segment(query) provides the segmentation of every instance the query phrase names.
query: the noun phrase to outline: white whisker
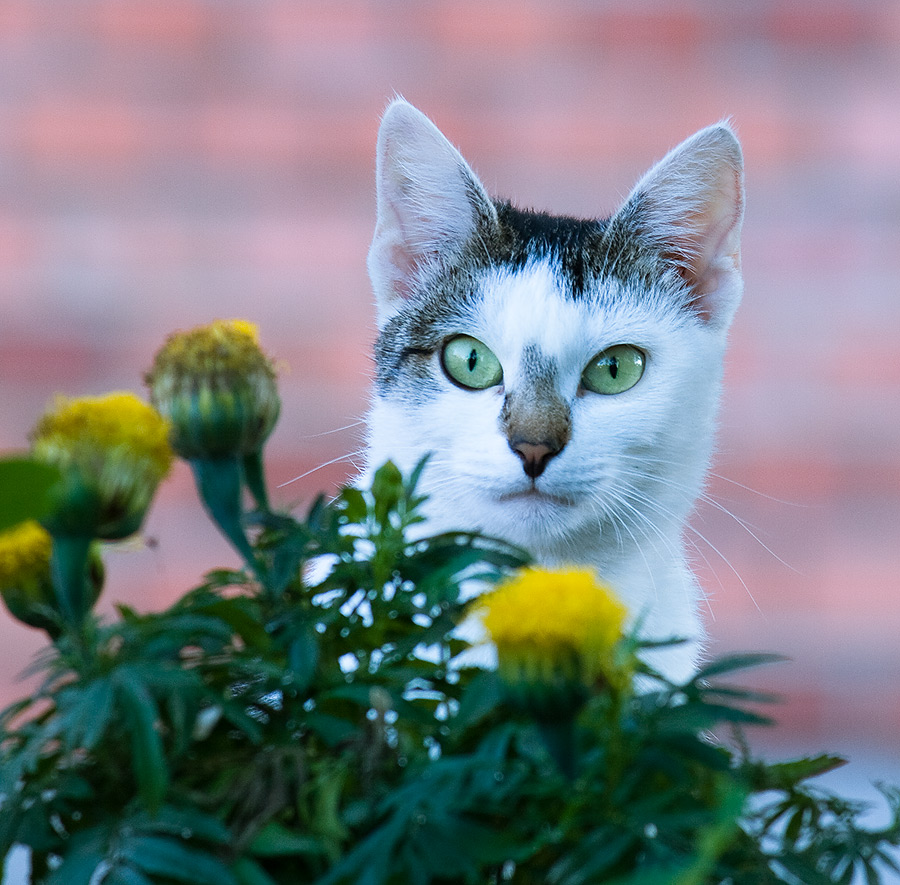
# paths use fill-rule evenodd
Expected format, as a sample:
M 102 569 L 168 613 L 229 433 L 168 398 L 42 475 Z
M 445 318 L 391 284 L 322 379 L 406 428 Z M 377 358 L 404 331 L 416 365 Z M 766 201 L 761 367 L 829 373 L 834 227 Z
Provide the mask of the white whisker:
M 704 535 L 691 525 L 686 526 L 687 531 L 692 532 L 713 550 L 736 577 L 752 602 L 758 611 L 762 614 L 762 611 L 749 587 L 735 567 L 725 555 Z
M 728 483 L 762 498 L 777 503 L 793 507 L 804 508 L 808 506 L 800 502 L 789 501 L 772 496 L 716 472 L 710 471 L 708 475 L 724 482 Z
M 362 448 L 353 452 L 339 456 L 323 463 L 291 479 L 279 484 L 277 487 L 281 488 L 303 479 L 324 468 L 343 461 L 348 461 L 357 471 L 360 468 L 354 459 L 364 454 L 366 450 Z
M 797 574 L 802 574 L 801 572 L 781 557 L 767 544 L 761 538 L 747 521 L 738 516 L 718 500 L 706 492 L 701 492 L 697 498 L 733 520 L 739 526 L 757 543 L 778 562 Z M 690 490 L 686 487 L 670 478 L 631 470 L 623 471 L 628 475 L 644 478 L 682 492 L 687 496 Z M 754 492 L 754 490 L 735 482 L 734 484 L 764 497 L 770 497 L 760 493 Z M 675 463 L 668 462 L 663 459 L 656 459 L 657 463 Z M 779 499 L 769 498 L 777 503 L 790 503 L 777 501 Z M 718 477 L 727 481 L 726 477 Z
M 365 420 L 361 419 L 344 426 L 323 431 L 313 434 L 306 434 L 299 437 L 306 440 L 318 438 L 329 435 L 342 432 L 365 424 Z

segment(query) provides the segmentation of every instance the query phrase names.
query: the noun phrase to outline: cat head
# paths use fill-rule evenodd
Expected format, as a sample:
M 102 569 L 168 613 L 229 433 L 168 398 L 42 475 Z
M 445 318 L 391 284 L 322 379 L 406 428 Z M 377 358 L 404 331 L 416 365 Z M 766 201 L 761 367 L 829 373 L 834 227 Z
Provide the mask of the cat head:
M 741 296 L 740 233 L 743 210 L 742 156 L 736 137 L 725 123 L 704 129 L 673 150 L 640 180 L 622 206 L 611 217 L 581 220 L 522 210 L 491 198 L 462 156 L 424 115 L 403 100 L 394 101 L 383 117 L 377 148 L 377 224 L 368 263 L 377 304 L 376 393 L 370 424 L 372 465 L 390 458 L 407 470 L 429 452 L 424 489 L 432 498 L 430 512 L 447 528 L 475 528 L 561 559 L 582 534 L 621 545 L 665 533 L 663 526 L 680 525 L 699 490 L 709 456 L 726 333 Z

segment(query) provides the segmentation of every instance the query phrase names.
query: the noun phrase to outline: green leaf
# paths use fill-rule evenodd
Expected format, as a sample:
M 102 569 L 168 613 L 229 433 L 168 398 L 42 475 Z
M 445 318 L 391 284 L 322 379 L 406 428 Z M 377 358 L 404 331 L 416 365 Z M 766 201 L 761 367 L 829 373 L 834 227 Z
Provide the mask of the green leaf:
M 720 675 L 767 664 L 784 662 L 790 659 L 780 655 L 769 653 L 740 653 L 724 656 L 711 662 L 699 670 L 691 681 L 697 683 Z
M 0 795 L 11 793 L 18 790 L 17 783 L 20 779 L 33 774 L 40 760 L 52 757 L 52 752 L 56 739 L 60 737 L 63 727 L 60 717 L 50 717 L 38 724 L 31 723 L 22 733 L 22 741 L 14 754 L 4 754 L 4 764 L 0 765 Z
M 194 459 L 189 462 L 193 472 L 199 495 L 209 515 L 225 536 L 259 577 L 263 577 L 253 549 L 248 540 L 244 529 L 242 503 L 243 473 L 241 461 L 235 456 L 215 459 Z
M 52 872 L 46 881 L 46 885 L 91 885 L 94 873 L 104 859 L 104 854 L 97 852 L 86 854 L 67 854 L 61 866 Z
M 267 648 L 270 644 L 270 638 L 253 607 L 253 601 L 244 597 L 236 596 L 231 598 L 216 598 L 193 609 L 219 619 L 244 640 L 249 645 L 261 651 Z
M 76 686 L 60 696 L 59 713 L 66 725 L 67 738 L 71 748 L 93 749 L 104 734 L 113 714 L 114 708 L 114 689 L 109 678 L 101 677 L 82 687 Z
M 238 729 L 254 744 L 259 744 L 263 742 L 263 730 L 257 721 L 248 715 L 245 705 L 239 703 L 225 702 L 221 707 L 223 717 Z
M 776 789 L 791 789 L 801 782 L 834 770 L 846 764 L 846 759 L 837 755 L 824 754 L 812 757 L 808 757 L 781 763 L 752 765 L 750 777 L 755 789 L 759 790 Z
M 308 728 L 318 734 L 327 745 L 334 747 L 351 738 L 356 734 L 356 727 L 342 718 L 328 714 L 316 712 L 311 712 L 305 717 L 304 722 Z
M 46 879 L 44 885 L 90 885 L 96 870 L 106 859 L 106 830 L 96 828 L 76 835 L 68 846 L 60 866 L 53 871 Z
M 777 856 L 777 866 L 783 868 L 794 876 L 794 879 L 786 879 L 782 878 L 775 881 L 800 882 L 804 885 L 834 885 L 834 879 L 829 875 L 822 873 L 815 868 L 815 858 L 787 854 Z
M 333 866 L 327 875 L 317 881 L 316 885 L 337 885 L 337 883 L 353 883 L 353 885 L 385 885 L 389 882 L 391 859 L 397 845 L 407 834 L 410 822 L 400 815 L 395 815 L 382 825 L 354 844 L 339 862 Z M 405 885 L 411 881 L 409 877 L 394 881 L 403 881 Z
M 364 522 L 367 512 L 367 506 L 365 498 L 362 491 L 354 487 L 347 487 L 342 490 L 339 500 L 342 506 L 345 517 L 351 523 L 358 524 Z
M 242 858 L 237 861 L 233 867 L 233 872 L 239 884 L 240 885 L 278 885 L 275 880 L 271 878 L 259 864 L 249 858 Z
M 293 831 L 276 821 L 271 821 L 258 833 L 249 848 L 251 854 L 262 857 L 271 857 L 301 855 L 320 855 L 325 851 L 319 840 L 312 836 L 300 834 Z
M 132 735 L 132 766 L 140 793 L 148 808 L 153 812 L 159 808 L 168 789 L 169 776 L 162 740 L 157 728 L 159 714 L 157 706 L 146 686 L 128 670 L 122 668 L 114 675 L 125 714 L 124 726 Z
M 207 852 L 193 847 L 190 842 L 168 837 L 138 835 L 124 842 L 121 849 L 122 856 L 151 877 L 157 876 L 192 885 L 237 885 L 237 878 L 227 866 Z
M 609 871 L 626 853 L 635 847 L 637 839 L 634 833 L 627 831 L 623 832 L 611 827 L 605 827 L 583 838 L 574 852 L 567 854 L 549 870 L 547 878 L 548 885 L 582 885 L 587 882 L 604 881 L 597 876 Z
M 206 572 L 204 576 L 204 583 L 200 589 L 203 590 L 212 590 L 230 587 L 238 587 L 245 586 L 248 581 L 246 573 L 240 570 L 225 568 L 215 568 Z
M 0 459 L 0 532 L 29 519 L 40 520 L 49 514 L 53 503 L 52 489 L 61 479 L 61 474 L 58 468 L 35 460 L 25 456 L 15 456 Z
M 125 864 L 116 864 L 102 880 L 103 885 L 154 885 L 154 883 L 142 873 L 133 867 Z
M 407 481 L 407 489 L 408 493 L 412 498 L 420 480 L 422 474 L 427 464 L 431 457 L 431 453 L 426 453 L 419 461 L 414 468 Z
M 233 837 L 230 831 L 220 820 L 189 806 L 181 807 L 166 805 L 153 815 L 144 814 L 136 816 L 130 824 L 135 830 L 145 834 L 185 836 L 187 833 L 191 839 L 197 839 L 218 845 L 227 845 Z
M 319 653 L 318 640 L 315 630 L 310 625 L 306 625 L 304 629 L 291 642 L 288 649 L 288 664 L 293 675 L 292 687 L 299 692 L 304 692 L 309 687 L 313 680 L 318 662 Z
M 374 512 L 379 523 L 384 523 L 389 512 L 395 510 L 403 493 L 403 481 L 401 472 L 392 461 L 388 461 L 375 472 L 371 489 L 375 502 Z
M 783 696 L 774 693 L 757 691 L 717 684 L 703 687 L 704 697 L 709 698 L 726 699 L 756 704 L 776 704 L 783 701 Z
M 726 705 L 701 702 L 695 702 L 682 706 L 676 706 L 660 711 L 656 719 L 656 725 L 662 733 L 695 733 L 712 728 L 719 723 L 727 722 L 751 725 L 770 725 L 772 720 L 759 714 Z

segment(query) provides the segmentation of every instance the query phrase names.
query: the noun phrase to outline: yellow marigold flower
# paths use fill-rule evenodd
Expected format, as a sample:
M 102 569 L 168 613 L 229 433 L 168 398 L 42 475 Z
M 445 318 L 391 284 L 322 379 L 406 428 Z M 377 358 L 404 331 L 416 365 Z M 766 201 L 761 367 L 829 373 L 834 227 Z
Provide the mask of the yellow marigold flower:
M 484 625 L 497 648 L 499 668 L 502 677 L 537 715 L 553 715 L 582 701 L 589 686 L 599 681 L 614 681 L 614 655 L 616 646 L 621 637 L 627 611 L 610 587 L 600 582 L 592 571 L 585 569 L 554 570 L 539 568 L 526 568 L 501 584 L 492 592 L 478 601 Z
M 206 326 L 172 334 L 157 354 L 145 380 L 150 389 L 152 403 L 171 421 L 172 444 L 178 454 L 186 459 L 205 459 L 258 453 L 275 425 L 280 409 L 274 367 L 259 346 L 256 325 L 242 320 L 218 320 Z
M 110 540 L 125 537 L 138 530 L 160 481 L 169 471 L 173 457 L 168 441 L 168 425 L 155 409 L 131 393 L 115 392 L 103 396 L 72 399 L 58 396 L 53 408 L 42 417 L 31 436 L 34 457 L 60 467 L 64 475 L 54 514 L 46 522 L 52 533 L 89 536 Z
M 584 654 L 608 651 L 620 638 L 627 610 L 609 587 L 599 582 L 593 572 L 587 569 L 557 570 L 526 568 L 497 587 L 486 599 L 484 623 L 498 647 L 525 643 L 551 654 L 564 646 Z
M 59 621 L 54 615 L 57 609 L 57 601 L 51 576 L 51 560 L 52 540 L 50 534 L 35 521 L 27 521 L 0 533 L 0 595 L 12 615 L 25 624 L 46 630 L 53 638 L 60 633 Z M 94 546 L 89 557 L 88 572 L 89 588 L 93 602 L 98 597 L 103 583 L 103 565 L 98 550 Z
M 49 533 L 35 521 L 29 520 L 0 533 L 0 588 L 4 589 L 19 582 L 32 580 L 49 574 L 51 547 L 52 542 Z

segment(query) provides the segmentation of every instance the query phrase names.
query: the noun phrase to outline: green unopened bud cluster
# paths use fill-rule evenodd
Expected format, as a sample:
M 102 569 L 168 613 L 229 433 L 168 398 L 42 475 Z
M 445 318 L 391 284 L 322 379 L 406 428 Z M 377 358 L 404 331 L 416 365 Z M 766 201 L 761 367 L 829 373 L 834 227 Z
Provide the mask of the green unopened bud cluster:
M 207 326 L 173 334 L 157 354 L 152 367 L 145 377 L 155 406 L 171 423 L 171 445 L 181 457 L 189 460 L 251 455 L 259 451 L 275 426 L 280 409 L 274 367 L 259 347 L 256 327 L 245 320 L 214 321 Z
M 0 595 L 10 613 L 20 621 L 30 626 L 42 629 L 54 638 L 62 633 L 58 602 L 51 572 L 52 537 L 38 522 L 29 520 L 0 533 Z M 90 546 L 84 577 L 87 595 L 92 605 L 100 595 L 104 579 L 104 568 L 97 544 Z
M 65 630 L 82 631 L 102 586 L 102 567 L 95 541 L 124 539 L 140 529 L 158 485 L 173 464 L 173 451 L 191 463 L 205 505 L 220 527 L 258 574 L 259 567 L 243 526 L 242 491 L 248 489 L 263 512 L 269 509 L 260 454 L 281 410 L 273 365 L 259 347 L 256 326 L 242 320 L 222 321 L 168 337 L 147 375 L 152 405 L 127 392 L 72 399 L 59 397 L 37 424 L 31 436 L 31 459 L 55 467 L 59 475 L 34 515 L 39 519 L 0 536 L 0 591 L 8 608 L 21 621 L 47 630 L 54 638 Z

